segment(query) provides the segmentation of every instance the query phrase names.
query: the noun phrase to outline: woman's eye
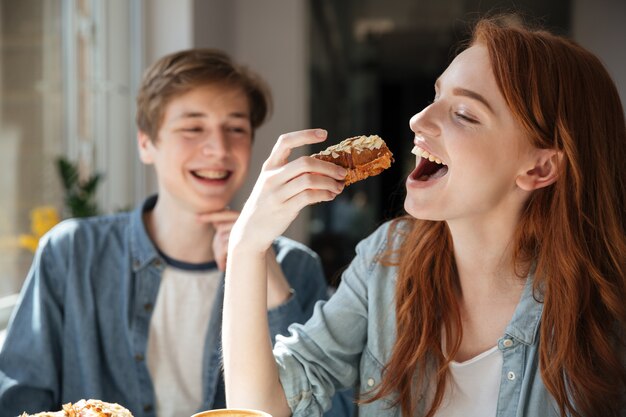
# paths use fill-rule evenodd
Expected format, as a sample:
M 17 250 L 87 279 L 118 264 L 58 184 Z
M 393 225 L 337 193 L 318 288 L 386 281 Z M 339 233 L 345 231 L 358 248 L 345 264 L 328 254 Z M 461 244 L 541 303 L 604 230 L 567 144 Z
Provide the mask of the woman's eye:
M 459 112 L 455 112 L 454 115 L 459 119 L 468 123 L 474 124 L 478 124 L 479 122 L 475 119 L 463 113 Z

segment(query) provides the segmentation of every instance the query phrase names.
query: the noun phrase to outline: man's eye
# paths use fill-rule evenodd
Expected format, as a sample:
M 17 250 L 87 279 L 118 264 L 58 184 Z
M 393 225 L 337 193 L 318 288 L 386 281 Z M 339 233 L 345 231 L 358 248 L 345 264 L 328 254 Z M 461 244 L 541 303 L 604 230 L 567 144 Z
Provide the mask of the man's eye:
M 234 133 L 247 133 L 247 129 L 246 129 L 242 127 L 230 127 L 232 128 L 228 128 L 227 130 Z
M 200 127 L 193 127 L 191 128 L 184 128 L 183 131 L 187 132 L 191 132 L 195 133 L 202 132 L 202 128 Z

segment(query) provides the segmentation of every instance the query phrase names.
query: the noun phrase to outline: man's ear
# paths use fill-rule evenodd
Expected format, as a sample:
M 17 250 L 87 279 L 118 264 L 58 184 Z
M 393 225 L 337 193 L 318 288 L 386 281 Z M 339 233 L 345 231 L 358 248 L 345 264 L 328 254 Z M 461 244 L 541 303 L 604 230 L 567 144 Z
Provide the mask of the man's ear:
M 152 152 L 154 145 L 150 138 L 146 133 L 139 130 L 137 134 L 137 142 L 140 159 L 144 164 L 151 164 L 155 161 L 153 159 Z
M 532 191 L 553 184 L 559 176 L 560 167 L 563 155 L 561 151 L 550 149 L 537 149 L 535 155 L 534 164 L 524 172 L 516 178 L 516 183 L 518 187 L 526 191 Z

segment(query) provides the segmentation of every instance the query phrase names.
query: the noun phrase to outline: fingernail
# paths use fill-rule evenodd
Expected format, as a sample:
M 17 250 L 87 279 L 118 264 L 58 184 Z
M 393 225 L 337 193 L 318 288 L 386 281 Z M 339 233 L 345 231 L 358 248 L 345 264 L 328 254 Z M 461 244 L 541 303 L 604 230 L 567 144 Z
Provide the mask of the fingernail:
M 345 177 L 347 174 L 347 170 L 343 168 L 341 168 L 337 171 L 338 173 L 338 175 L 345 178 Z
M 315 134 L 317 137 L 322 138 L 326 137 L 327 133 L 327 131 L 323 129 L 316 129 Z

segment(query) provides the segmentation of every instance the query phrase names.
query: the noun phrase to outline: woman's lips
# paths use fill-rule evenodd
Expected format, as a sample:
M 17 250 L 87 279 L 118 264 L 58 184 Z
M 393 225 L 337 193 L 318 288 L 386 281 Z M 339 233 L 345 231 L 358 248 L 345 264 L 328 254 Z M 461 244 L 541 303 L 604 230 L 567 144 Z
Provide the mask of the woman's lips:
M 416 167 L 410 175 L 409 178 L 415 181 L 423 182 L 434 181 L 446 175 L 448 171 L 448 166 L 442 162 L 440 158 L 417 146 L 415 146 L 411 152 L 417 156 Z

